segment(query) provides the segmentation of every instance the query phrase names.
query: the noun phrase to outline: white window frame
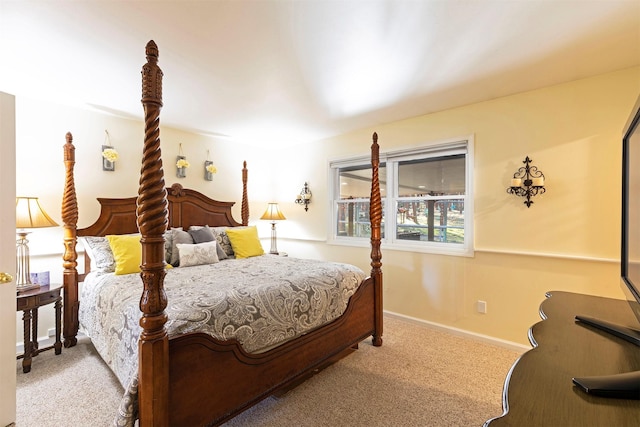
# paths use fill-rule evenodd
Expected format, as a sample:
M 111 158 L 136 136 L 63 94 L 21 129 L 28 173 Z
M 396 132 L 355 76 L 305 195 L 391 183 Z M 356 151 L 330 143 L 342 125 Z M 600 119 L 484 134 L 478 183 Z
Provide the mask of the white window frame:
M 417 147 L 380 153 L 380 162 L 386 166 L 386 176 L 380 176 L 380 180 L 386 181 L 386 194 L 382 194 L 384 217 L 382 245 L 382 249 L 462 256 L 474 256 L 474 203 L 474 136 L 470 135 L 462 138 L 453 138 L 436 142 L 426 143 Z M 397 193 L 398 169 L 399 163 L 403 161 L 450 155 L 465 154 L 465 166 L 464 225 L 464 244 L 405 240 L 396 238 L 396 223 L 394 214 L 390 217 L 386 213 L 396 211 L 394 207 L 398 200 L 410 200 L 410 197 L 399 198 Z M 339 236 L 336 234 L 338 217 L 338 201 L 340 196 L 339 179 L 339 169 L 356 166 L 370 167 L 370 157 L 366 156 L 353 157 L 330 160 L 328 178 L 330 213 L 328 228 L 328 243 L 337 245 L 367 247 L 371 238 Z M 437 196 L 437 200 L 448 199 L 459 199 L 461 196 Z M 369 200 L 365 199 L 355 199 L 352 201 Z

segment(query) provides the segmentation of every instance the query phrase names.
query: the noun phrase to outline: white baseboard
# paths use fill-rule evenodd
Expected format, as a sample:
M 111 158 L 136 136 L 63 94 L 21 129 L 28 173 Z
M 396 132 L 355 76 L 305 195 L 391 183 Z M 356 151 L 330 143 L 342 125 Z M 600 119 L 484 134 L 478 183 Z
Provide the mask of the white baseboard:
M 53 345 L 55 341 L 55 328 L 52 328 L 47 331 L 49 336 L 45 337 L 38 337 L 38 347 L 41 348 L 47 347 Z M 24 343 L 16 343 L 16 355 L 20 355 L 24 353 Z
M 522 353 L 531 349 L 533 347 L 505 340 L 457 328 L 404 315 L 386 310 L 383 310 L 385 314 L 390 316 L 423 326 L 449 333 L 453 335 L 461 336 L 505 348 Z
M 42 348 L 54 345 L 55 341 L 55 327 L 48 330 L 49 337 L 39 337 L 38 342 L 39 348 Z M 16 355 L 22 355 L 24 352 L 24 343 L 16 343 Z M 76 338 L 79 339 L 86 337 L 82 329 L 77 332 Z M 61 340 L 64 341 L 64 339 L 61 335 Z

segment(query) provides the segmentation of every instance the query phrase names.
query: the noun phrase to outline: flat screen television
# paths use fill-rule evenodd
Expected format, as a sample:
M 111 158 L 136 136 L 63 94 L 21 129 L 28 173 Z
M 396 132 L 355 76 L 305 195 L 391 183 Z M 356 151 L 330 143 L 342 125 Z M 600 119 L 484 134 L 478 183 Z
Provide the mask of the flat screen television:
M 621 253 L 621 284 L 631 308 L 640 323 L 640 96 L 623 131 L 622 144 L 622 190 Z M 636 399 L 640 399 L 640 371 L 636 371 L 605 376 L 573 378 L 573 382 L 587 393 L 606 397 Z M 602 319 L 595 319 L 583 316 L 576 316 L 576 321 L 587 324 L 622 338 L 640 347 L 640 331 L 630 327 L 609 323 Z

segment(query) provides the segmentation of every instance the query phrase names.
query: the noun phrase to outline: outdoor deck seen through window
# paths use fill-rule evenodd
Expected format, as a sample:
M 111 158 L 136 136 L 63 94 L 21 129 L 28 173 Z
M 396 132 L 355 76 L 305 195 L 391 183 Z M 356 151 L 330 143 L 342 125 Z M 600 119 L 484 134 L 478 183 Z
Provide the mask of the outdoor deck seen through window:
M 473 253 L 473 172 L 470 168 L 473 164 L 472 146 L 470 140 L 455 140 L 446 143 L 382 153 L 380 159 L 379 177 L 382 208 L 381 236 L 383 245 L 401 250 L 458 255 L 468 255 Z M 333 208 L 333 221 L 331 241 L 337 244 L 364 245 L 371 236 L 371 226 L 369 216 L 372 174 L 371 164 L 365 159 L 355 158 L 332 161 L 330 167 Z

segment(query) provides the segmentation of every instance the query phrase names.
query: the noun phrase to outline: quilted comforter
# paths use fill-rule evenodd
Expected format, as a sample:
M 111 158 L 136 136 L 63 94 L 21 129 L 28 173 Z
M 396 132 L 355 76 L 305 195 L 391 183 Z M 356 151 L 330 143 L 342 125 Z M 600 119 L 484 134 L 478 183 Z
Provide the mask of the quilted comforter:
M 252 353 L 264 352 L 330 322 L 343 314 L 351 297 L 365 277 L 363 270 L 351 265 L 268 255 L 244 259 L 229 259 L 214 264 L 168 269 L 164 284 L 168 299 L 167 313 L 169 319 L 166 326 L 170 337 L 190 332 L 204 332 L 220 340 L 237 339 L 245 351 Z M 138 338 L 141 333 L 139 303 L 142 286 L 139 274 L 119 275 L 90 273 L 83 284 L 79 314 L 80 324 L 85 334 L 90 337 L 99 354 L 111 368 L 126 391 L 116 425 L 131 425 L 135 417 L 136 407 Z

